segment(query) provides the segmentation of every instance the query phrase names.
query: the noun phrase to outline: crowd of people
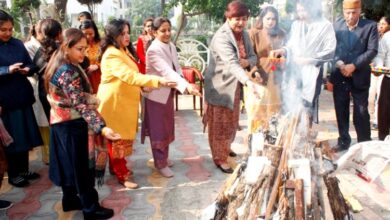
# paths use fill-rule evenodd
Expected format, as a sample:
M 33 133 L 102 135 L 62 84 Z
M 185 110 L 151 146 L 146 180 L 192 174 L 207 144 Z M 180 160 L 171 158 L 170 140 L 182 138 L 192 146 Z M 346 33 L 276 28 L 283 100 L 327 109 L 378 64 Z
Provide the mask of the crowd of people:
M 59 22 L 50 18 L 39 20 L 31 29 L 30 38 L 24 42 L 13 37 L 14 19 L 8 14 L 0 9 L 0 178 L 7 168 L 9 184 L 18 187 L 26 187 L 41 175 L 29 170 L 28 154 L 31 149 L 42 145 L 42 161 L 49 165 L 49 176 L 52 182 L 61 187 L 63 194 L 62 203 L 63 211 L 82 210 L 85 219 L 105 219 L 113 216 L 113 210 L 100 206 L 94 180 L 102 184 L 107 163 L 110 171 L 125 188 L 133 189 L 139 186 L 132 179 L 132 172 L 127 165 L 126 157 L 131 156 L 139 125 L 138 121 L 141 113 L 141 143 L 149 136 L 155 167 L 163 177 L 169 178 L 175 175 L 170 168 L 174 164 L 169 158 L 169 146 L 175 139 L 173 99 L 175 92 L 204 95 L 207 105 L 203 119 L 204 125 L 208 127 L 208 138 L 213 162 L 222 172 L 232 173 L 233 169 L 227 161 L 228 157 L 236 155 L 231 146 L 239 126 L 240 100 L 244 96 L 248 117 L 248 133 L 254 133 L 267 126 L 271 116 L 279 112 L 286 113 L 298 105 L 302 106 L 309 118 L 308 125 L 318 121 L 318 103 L 325 63 L 334 62 L 330 80 L 333 85 L 333 94 L 339 135 L 336 150 L 347 150 L 351 143 L 349 132 L 349 109 L 351 98 L 353 102 L 353 118 L 358 142 L 371 140 L 369 105 L 370 77 L 378 105 L 377 118 L 374 123 L 378 125 L 380 141 L 389 135 L 390 121 L 388 114 L 390 106 L 389 75 L 376 77 L 371 74 L 371 66 L 379 66 L 390 71 L 390 26 L 390 17 L 383 17 L 380 21 L 378 30 L 376 22 L 361 18 L 361 0 L 343 0 L 343 17 L 333 24 L 322 15 L 321 1 L 297 0 L 296 17 L 288 33 L 280 27 L 278 11 L 271 5 L 263 7 L 255 25 L 247 32 L 246 27 L 250 15 L 248 7 L 240 1 L 232 1 L 227 6 L 224 17 L 224 23 L 214 35 L 210 43 L 210 62 L 204 76 L 204 94 L 183 78 L 176 48 L 171 41 L 172 26 L 169 19 L 161 17 L 144 19 L 144 29 L 134 48 L 130 40 L 131 25 L 124 19 L 113 19 L 105 26 L 103 38 L 88 11 L 79 14 L 79 28 L 71 28 L 64 30 Z M 0 208 L 8 208 L 13 204 L 0 199 Z

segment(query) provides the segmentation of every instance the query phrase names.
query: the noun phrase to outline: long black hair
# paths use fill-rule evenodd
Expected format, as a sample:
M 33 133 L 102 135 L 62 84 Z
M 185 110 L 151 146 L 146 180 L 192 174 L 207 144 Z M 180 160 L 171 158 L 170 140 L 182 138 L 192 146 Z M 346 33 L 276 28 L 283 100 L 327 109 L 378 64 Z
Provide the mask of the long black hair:
M 40 24 L 40 31 L 43 37 L 40 41 L 43 59 L 47 62 L 48 62 L 51 56 L 58 47 L 57 37 L 61 34 L 62 34 L 62 27 L 60 23 L 56 20 L 55 19 L 47 18 L 48 19 L 43 19 L 41 23 Z
M 82 30 L 88 29 L 91 28 L 93 29 L 95 33 L 94 37 L 94 41 L 97 43 L 98 41 L 99 43 L 101 39 L 100 36 L 98 29 L 94 21 L 92 20 L 83 20 L 79 26 L 79 29 Z
M 101 50 L 100 61 L 104 53 L 109 46 L 113 46 L 117 48 L 117 49 L 121 49 L 117 42 L 116 40 L 119 35 L 121 35 L 126 25 L 128 28 L 130 33 L 130 24 L 126 20 L 120 19 L 112 19 L 105 27 L 105 35 L 102 40 L 101 46 Z M 135 50 L 130 41 L 130 45 L 126 47 L 136 60 L 138 60 Z
M 268 6 L 262 9 L 261 10 L 259 14 L 257 22 L 255 27 L 258 29 L 262 29 L 263 27 L 263 18 L 268 14 L 266 13 L 271 12 L 275 17 L 276 22 L 275 27 L 278 27 L 279 25 L 279 15 L 277 9 L 272 6 Z
M 126 20 L 120 19 L 112 19 L 105 27 L 105 35 L 102 40 L 101 47 L 101 56 L 103 55 L 106 50 L 109 46 L 113 46 L 117 48 L 117 49 L 121 49 L 117 42 L 116 40 L 119 35 L 120 36 L 127 25 L 130 31 L 130 25 Z
M 261 10 L 256 23 L 255 26 L 256 29 L 263 29 L 263 19 L 270 11 L 275 17 L 276 23 L 274 27 L 270 30 L 268 32 L 269 36 L 273 37 L 278 36 L 284 36 L 285 34 L 285 32 L 280 28 L 279 23 L 279 16 L 278 12 L 276 8 L 272 6 L 268 6 L 262 9 Z

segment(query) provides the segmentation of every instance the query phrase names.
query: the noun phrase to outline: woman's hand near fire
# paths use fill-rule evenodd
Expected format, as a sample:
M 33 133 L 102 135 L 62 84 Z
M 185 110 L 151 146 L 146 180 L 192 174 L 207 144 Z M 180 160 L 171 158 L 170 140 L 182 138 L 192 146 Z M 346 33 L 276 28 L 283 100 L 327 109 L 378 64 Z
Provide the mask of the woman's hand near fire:
M 195 95 L 201 97 L 202 95 L 198 89 L 195 84 L 188 84 L 187 88 L 186 88 L 188 93 L 192 95 Z

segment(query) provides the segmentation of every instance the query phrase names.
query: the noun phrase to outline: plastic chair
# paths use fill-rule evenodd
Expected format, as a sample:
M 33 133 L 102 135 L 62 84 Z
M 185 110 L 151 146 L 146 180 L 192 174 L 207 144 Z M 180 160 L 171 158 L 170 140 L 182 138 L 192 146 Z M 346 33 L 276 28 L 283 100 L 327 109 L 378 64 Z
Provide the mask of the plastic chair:
M 203 77 L 200 71 L 197 69 L 193 67 L 182 67 L 182 69 L 183 77 L 191 84 L 197 85 L 196 86 L 202 94 L 203 95 Z M 178 111 L 178 95 L 181 93 L 177 91 L 176 90 L 175 99 L 176 111 Z M 200 98 L 200 115 L 204 114 L 203 113 L 203 97 L 202 95 Z M 193 99 L 193 109 L 196 110 L 196 97 L 194 94 Z M 197 78 L 199 83 L 198 85 L 197 83 Z

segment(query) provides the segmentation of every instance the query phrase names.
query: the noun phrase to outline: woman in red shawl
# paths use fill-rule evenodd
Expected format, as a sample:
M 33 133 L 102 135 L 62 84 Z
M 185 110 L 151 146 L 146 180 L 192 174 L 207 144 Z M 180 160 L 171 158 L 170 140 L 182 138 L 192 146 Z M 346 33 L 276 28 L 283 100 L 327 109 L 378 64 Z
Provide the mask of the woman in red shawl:
M 145 60 L 146 52 L 151 43 L 151 42 L 154 38 L 152 30 L 152 26 L 153 18 L 149 18 L 145 20 L 143 24 L 143 29 L 144 27 L 142 34 L 139 36 L 137 44 L 137 55 L 139 59 L 139 69 L 141 73 L 145 74 L 146 63 Z

